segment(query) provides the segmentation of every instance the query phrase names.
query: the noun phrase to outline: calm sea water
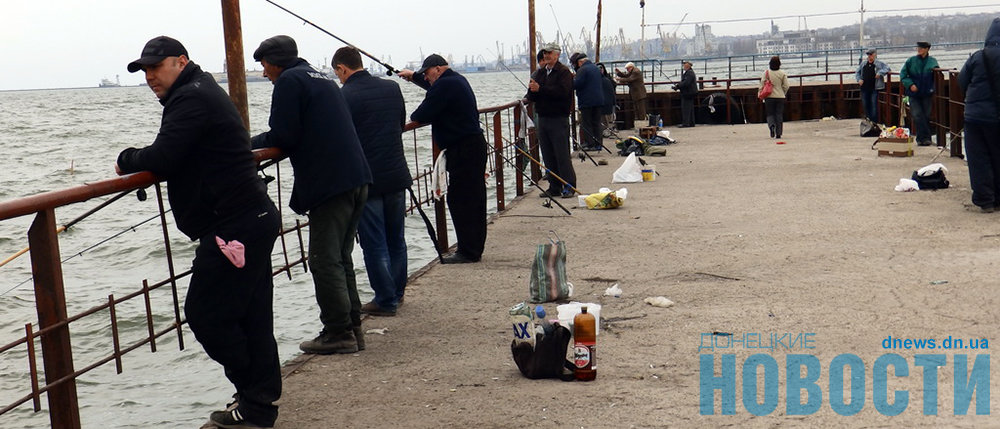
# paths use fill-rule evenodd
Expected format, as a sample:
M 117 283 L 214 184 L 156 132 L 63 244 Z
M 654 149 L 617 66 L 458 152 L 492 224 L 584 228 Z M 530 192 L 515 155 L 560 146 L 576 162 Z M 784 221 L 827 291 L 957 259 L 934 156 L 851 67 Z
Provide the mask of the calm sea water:
M 124 147 L 149 145 L 157 132 L 162 108 L 147 87 L 126 87 L 0 92 L 0 145 L 6 153 L 0 176 L 0 201 L 114 177 L 113 162 Z M 158 339 L 156 353 L 150 353 L 148 346 L 123 356 L 123 374 L 116 374 L 113 363 L 96 369 L 77 380 L 83 427 L 198 427 L 212 410 L 221 408 L 233 391 L 219 365 L 207 357 L 190 332 L 185 328 L 185 349 L 179 352 L 176 334 Z M 159 220 L 141 223 L 157 214 L 154 189 L 147 190 L 151 198 L 140 203 L 133 193 L 60 235 L 63 272 L 70 315 L 107 302 L 109 293 L 118 296 L 140 289 L 143 278 L 155 281 L 168 277 Z M 275 327 L 281 361 L 286 362 L 299 354 L 298 343 L 314 336 L 320 328 L 311 277 L 295 268 L 292 281 L 283 275 L 275 278 Z M 0 345 L 24 336 L 24 324 L 37 321 L 28 254 L 0 268 Z M 113 352 L 108 312 L 74 323 L 71 327 L 77 369 Z M 30 392 L 27 355 L 22 349 L 0 354 L 0 407 Z M 500 105 L 517 99 L 525 89 L 507 72 L 468 75 L 481 107 Z M 436 257 L 420 216 L 415 214 L 407 217 L 410 270 L 415 271 Z M 122 344 L 135 342 L 147 335 L 142 300 L 116 308 Z M 248 84 L 252 134 L 266 130 L 272 86 L 268 81 Z M 33 215 L 0 222 L 0 260 L 27 246 L 26 232 Z M 34 413 L 28 403 L 0 417 L 0 428 L 46 428 L 50 422 L 46 412 Z M 195 245 L 174 228 L 172 216 L 168 214 L 172 249 L 177 271 L 189 269 Z M 153 293 L 152 303 L 157 329 L 162 329 L 173 320 L 171 293 L 165 288 Z M 281 166 L 284 225 L 293 224 L 296 217 L 287 206 L 293 174 L 286 160 Z M 106 199 L 102 198 L 57 210 L 57 223 L 65 223 Z M 363 301 L 371 298 L 360 246 L 355 247 L 354 259 Z M 399 80 L 410 112 L 423 100 L 424 90 Z M 428 130 L 418 130 L 419 145 L 426 149 Z M 422 150 L 421 168 L 429 166 L 429 150 Z M 181 302 L 189 279 L 179 280 Z M 414 145 L 409 133 L 403 140 L 410 149 Z M 413 151 L 406 149 L 413 174 Z M 277 201 L 276 186 L 271 183 L 271 197 Z M 118 238 L 96 245 L 119 232 Z M 288 242 L 291 249 L 297 252 L 297 243 Z M 274 176 L 274 166 L 266 171 Z

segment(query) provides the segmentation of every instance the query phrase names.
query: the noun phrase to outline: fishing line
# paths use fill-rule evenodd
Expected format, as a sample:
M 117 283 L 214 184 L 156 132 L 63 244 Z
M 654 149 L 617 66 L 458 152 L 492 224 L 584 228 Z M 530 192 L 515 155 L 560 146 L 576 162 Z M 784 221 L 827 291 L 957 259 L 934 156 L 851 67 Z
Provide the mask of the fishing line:
M 358 52 L 366 56 L 387 69 L 386 74 L 390 76 L 399 72 L 395 68 L 354 45 L 328 31 L 314 23 L 293 12 L 271 0 L 264 0 L 273 5 L 299 19 L 303 21 L 303 23 L 308 24 L 352 48 L 356 49 Z
M 496 55 L 498 59 L 497 63 L 504 67 L 527 91 L 528 87 L 505 63 L 505 62 L 500 60 L 500 56 L 497 54 L 495 54 L 491 49 L 487 48 L 485 49 L 492 55 Z
M 123 230 L 96 243 L 60 261 L 64 263 L 78 256 L 82 256 L 85 253 L 103 244 L 128 232 L 131 231 L 135 232 L 137 228 L 161 216 L 158 212 L 157 214 L 141 222 Z M 30 277 L 20 283 L 0 294 L 0 296 L 4 296 L 33 279 L 33 277 Z M 166 213 L 172 211 L 172 209 L 168 209 L 163 212 Z

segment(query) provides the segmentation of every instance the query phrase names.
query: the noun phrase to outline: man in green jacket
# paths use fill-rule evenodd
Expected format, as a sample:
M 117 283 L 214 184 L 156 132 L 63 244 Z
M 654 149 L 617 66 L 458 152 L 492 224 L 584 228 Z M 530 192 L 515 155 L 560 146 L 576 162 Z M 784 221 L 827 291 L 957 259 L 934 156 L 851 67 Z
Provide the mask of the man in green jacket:
M 933 70 L 938 67 L 937 60 L 929 55 L 930 43 L 921 41 L 916 44 L 917 55 L 909 58 L 905 63 L 900 71 L 900 80 L 909 99 L 909 104 L 912 116 L 912 126 L 915 130 L 917 145 L 926 146 L 931 145 L 931 134 L 929 122 L 929 118 L 934 90 L 934 79 Z

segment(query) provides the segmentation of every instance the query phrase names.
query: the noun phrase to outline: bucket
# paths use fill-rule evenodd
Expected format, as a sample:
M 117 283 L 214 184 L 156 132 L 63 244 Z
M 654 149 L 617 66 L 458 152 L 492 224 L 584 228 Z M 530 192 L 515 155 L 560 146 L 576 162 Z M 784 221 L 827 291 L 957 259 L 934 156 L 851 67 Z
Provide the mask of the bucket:
M 595 334 L 599 336 L 600 326 L 600 316 L 601 304 L 589 303 L 572 302 L 570 303 L 557 306 L 557 315 L 560 325 L 568 328 L 572 333 L 573 325 L 573 320 L 576 314 L 581 313 L 581 306 L 588 306 L 588 313 L 593 314 L 595 318 L 595 325 L 596 327 Z
M 651 181 L 655 181 L 656 175 L 655 169 L 655 165 L 649 164 L 643 166 L 641 170 L 642 180 L 645 182 Z
M 658 126 L 660 119 L 660 115 L 656 114 L 650 114 L 648 115 L 649 121 L 649 123 L 648 123 L 650 127 L 654 127 Z

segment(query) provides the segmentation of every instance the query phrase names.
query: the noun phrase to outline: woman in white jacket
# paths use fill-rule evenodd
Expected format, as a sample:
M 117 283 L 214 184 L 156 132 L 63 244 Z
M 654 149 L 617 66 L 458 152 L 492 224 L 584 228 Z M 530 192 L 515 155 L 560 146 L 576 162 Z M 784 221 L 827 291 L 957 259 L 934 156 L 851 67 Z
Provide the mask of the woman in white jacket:
M 789 89 L 789 85 L 786 72 L 780 70 L 781 62 L 779 56 L 772 56 L 769 63 L 769 68 L 762 77 L 760 81 L 759 88 L 763 87 L 765 82 L 769 80 L 773 87 L 771 94 L 764 100 L 765 104 L 765 110 L 770 134 L 772 138 L 781 138 L 783 129 L 783 116 L 786 93 Z

